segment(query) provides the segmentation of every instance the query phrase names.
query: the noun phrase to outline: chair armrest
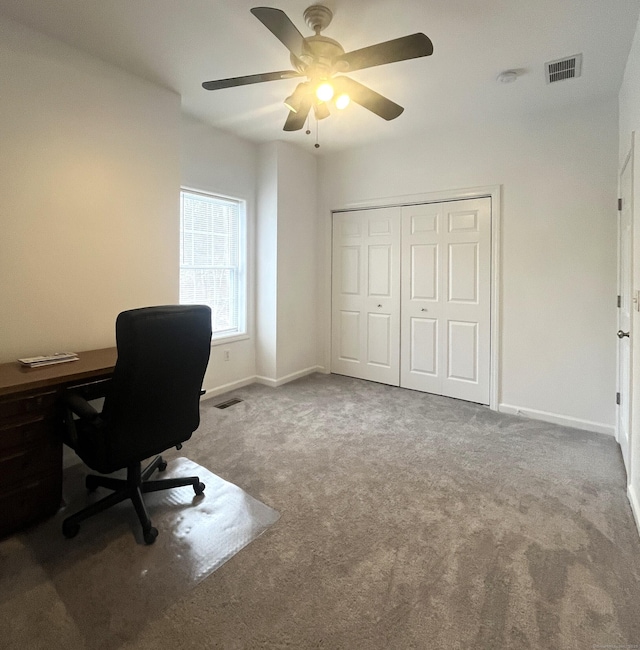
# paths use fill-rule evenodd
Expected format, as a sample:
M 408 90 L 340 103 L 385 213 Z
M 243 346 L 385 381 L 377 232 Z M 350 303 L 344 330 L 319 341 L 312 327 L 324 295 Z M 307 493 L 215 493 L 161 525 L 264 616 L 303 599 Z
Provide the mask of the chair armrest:
M 64 394 L 63 399 L 66 406 L 76 415 L 83 419 L 91 421 L 95 419 L 100 413 L 83 397 L 71 391 L 66 391 Z

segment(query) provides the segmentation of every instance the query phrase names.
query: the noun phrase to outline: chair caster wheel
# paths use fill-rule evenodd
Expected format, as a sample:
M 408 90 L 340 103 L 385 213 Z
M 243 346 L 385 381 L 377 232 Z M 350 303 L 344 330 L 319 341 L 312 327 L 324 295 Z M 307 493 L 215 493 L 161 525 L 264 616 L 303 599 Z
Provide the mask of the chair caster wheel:
M 85 484 L 86 488 L 89 492 L 93 492 L 99 487 L 96 480 L 97 477 L 90 475 L 88 475 L 85 480 Z
M 166 470 L 167 466 L 167 461 L 163 460 L 158 464 L 157 470 L 158 469 L 159 472 L 163 472 Z
M 204 493 L 205 487 L 206 487 L 204 483 L 200 482 L 198 484 L 193 486 L 194 487 L 194 491 L 196 495 L 200 495 Z
M 144 540 L 147 545 L 150 545 L 154 543 L 158 535 L 158 530 L 154 527 L 152 527 L 147 530 L 143 531 Z
M 62 530 L 64 537 L 69 539 L 74 537 L 78 534 L 80 526 L 74 523 L 69 523 L 65 521 L 62 526 Z

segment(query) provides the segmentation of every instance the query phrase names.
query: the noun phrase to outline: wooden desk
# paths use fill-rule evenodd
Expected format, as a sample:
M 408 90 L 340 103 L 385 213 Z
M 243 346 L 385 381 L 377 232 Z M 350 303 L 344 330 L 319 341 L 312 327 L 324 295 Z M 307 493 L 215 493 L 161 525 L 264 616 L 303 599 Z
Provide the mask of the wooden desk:
M 90 384 L 107 379 L 112 375 L 117 356 L 116 347 L 79 353 L 77 361 L 31 369 L 23 368 L 17 361 L 0 365 L 0 538 L 57 512 L 61 501 L 62 473 L 62 444 L 55 430 L 59 419 L 58 399 L 64 388 L 75 385 Z

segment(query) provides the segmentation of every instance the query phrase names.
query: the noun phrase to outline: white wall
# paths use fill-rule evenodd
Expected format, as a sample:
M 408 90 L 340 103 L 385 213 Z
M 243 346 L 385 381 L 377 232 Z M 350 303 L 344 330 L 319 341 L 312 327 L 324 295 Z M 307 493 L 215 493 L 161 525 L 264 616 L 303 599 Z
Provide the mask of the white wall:
M 635 130 L 634 180 L 634 218 L 633 229 L 634 235 L 633 288 L 640 291 L 640 20 L 627 63 L 624 77 L 619 96 L 620 116 L 619 141 L 619 159 L 621 167 L 630 148 L 631 134 Z M 640 531 L 640 346 L 636 341 L 640 340 L 638 336 L 640 332 L 640 313 L 633 311 L 632 334 L 633 356 L 632 362 L 633 374 L 632 418 L 629 486 L 628 493 Z
M 6 19 L 0 20 L 0 361 L 68 349 L 79 351 L 115 345 L 114 320 L 122 309 L 175 302 L 178 295 L 179 126 L 180 96 L 134 77 Z
M 256 264 L 257 272 L 256 283 L 257 295 L 256 302 L 257 342 L 256 357 L 257 375 L 266 378 L 275 379 L 277 375 L 276 367 L 277 347 L 277 267 L 278 245 L 277 239 L 278 231 L 278 146 L 276 142 L 263 145 L 259 148 L 258 167 L 258 205 L 256 235 Z
M 500 402 L 505 410 L 520 409 L 547 419 L 557 417 L 568 424 L 612 433 L 614 424 L 615 366 L 616 218 L 617 102 L 613 101 L 491 124 L 462 124 L 457 129 L 421 134 L 403 141 L 383 142 L 321 158 L 319 179 L 320 313 L 319 347 L 323 362 L 328 368 L 330 347 L 330 211 L 354 202 L 389 197 L 491 185 L 502 185 L 502 324 Z
M 282 142 L 261 145 L 259 152 L 258 210 L 257 229 L 257 314 L 258 329 L 257 352 L 257 372 L 260 382 L 275 386 L 316 369 L 316 280 L 317 276 L 316 255 L 316 222 L 317 174 L 315 157 L 303 150 Z
M 257 181 L 257 157 L 258 149 L 256 145 L 221 131 L 187 116 L 183 116 L 181 123 L 181 181 L 183 187 L 225 195 L 245 201 L 247 210 L 248 260 L 248 338 L 231 342 L 220 341 L 212 346 L 211 357 L 203 385 L 211 396 L 252 381 L 256 374 L 256 330 L 254 309 L 255 297 L 255 240 L 255 201 Z M 229 351 L 229 361 L 224 360 L 224 351 Z
M 640 23 L 639 21 L 625 69 L 623 80 L 619 94 L 619 162 L 621 167 L 629 150 L 632 131 L 640 131 Z
M 79 350 L 113 345 L 113 323 L 119 310 L 178 300 L 178 188 L 181 184 L 245 198 L 256 222 L 257 307 L 251 340 L 216 347 L 206 387 L 221 387 L 259 374 L 274 383 L 318 365 L 329 368 L 330 322 L 330 211 L 356 201 L 467 187 L 503 185 L 503 271 L 501 403 L 605 429 L 613 427 L 615 380 L 615 311 L 610 308 L 615 291 L 615 215 L 617 106 L 610 102 L 496 124 L 462 125 L 456 130 L 419 135 L 401 142 L 383 142 L 321 158 L 317 175 L 315 157 L 282 142 L 258 147 L 185 118 L 180 129 L 179 97 L 5 19 L 0 19 L 0 229 L 0 361 L 67 348 Z M 620 156 L 628 147 L 629 132 L 640 122 L 640 47 L 637 34 L 620 96 Z M 231 360 L 225 365 L 217 356 L 231 346 Z M 316 198 L 320 217 L 314 225 Z
M 316 369 L 317 307 L 316 285 L 317 277 L 316 255 L 317 181 L 316 159 L 312 154 L 286 143 L 278 143 L 278 287 L 277 338 L 278 344 L 277 375 L 278 379 Z

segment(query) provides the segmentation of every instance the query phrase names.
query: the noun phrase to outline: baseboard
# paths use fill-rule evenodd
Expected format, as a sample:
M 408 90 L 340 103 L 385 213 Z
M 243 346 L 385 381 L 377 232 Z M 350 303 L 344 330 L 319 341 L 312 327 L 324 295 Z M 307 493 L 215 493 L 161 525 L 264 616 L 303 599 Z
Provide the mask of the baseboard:
M 514 415 L 518 415 L 551 423 L 589 431 L 608 435 L 615 436 L 615 426 L 609 425 L 556 414 L 543 411 L 505 404 L 501 404 L 497 407 L 499 412 Z
M 628 497 L 635 520 L 639 535 L 640 533 L 640 500 L 637 495 L 633 484 L 629 484 L 627 492 Z
M 232 382 L 228 383 L 212 389 L 207 390 L 205 394 L 201 398 L 203 401 L 220 395 L 221 394 L 255 383 L 257 377 L 251 376 Z
M 308 368 L 298 371 L 277 379 L 260 376 L 255 377 L 255 382 L 271 387 L 278 387 L 287 383 L 316 372 L 322 372 L 325 370 L 320 366 L 313 366 Z

